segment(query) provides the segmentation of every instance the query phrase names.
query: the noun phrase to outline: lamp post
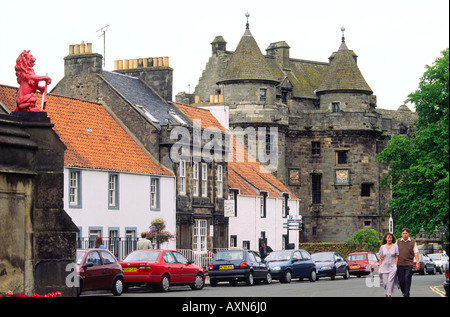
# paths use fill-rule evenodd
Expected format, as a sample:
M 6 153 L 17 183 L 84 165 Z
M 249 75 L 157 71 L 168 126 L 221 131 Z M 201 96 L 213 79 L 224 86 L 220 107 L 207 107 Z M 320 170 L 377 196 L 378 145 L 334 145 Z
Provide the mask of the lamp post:
M 151 225 L 153 226 L 150 226 L 150 230 L 154 235 L 156 240 L 157 248 L 158 250 L 160 247 L 158 238 L 158 234 L 159 230 L 156 226 Z

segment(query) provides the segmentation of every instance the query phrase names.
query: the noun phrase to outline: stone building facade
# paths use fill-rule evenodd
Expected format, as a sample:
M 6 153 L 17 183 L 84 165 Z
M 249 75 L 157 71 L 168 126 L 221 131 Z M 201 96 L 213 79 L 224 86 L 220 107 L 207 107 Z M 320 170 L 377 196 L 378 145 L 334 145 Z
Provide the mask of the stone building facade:
M 388 230 L 388 218 L 385 214 L 386 204 L 390 197 L 390 190 L 379 185 L 386 168 L 376 162 L 376 154 L 382 150 L 392 134 L 406 134 L 411 132 L 416 115 L 405 106 L 401 106 L 397 111 L 376 109 L 376 97 L 358 68 L 356 54 L 347 47 L 343 33 L 339 49 L 330 55 L 329 62 L 321 62 L 290 58 L 289 45 L 283 41 L 270 44 L 263 56 L 247 24 L 246 29 L 235 51 L 227 51 L 226 42 L 222 36 L 217 36 L 212 43 L 212 53 L 193 94 L 178 93 L 175 100 L 190 103 L 199 107 L 225 107 L 229 109 L 229 124 L 232 131 L 245 134 L 246 129 L 272 128 L 275 133 L 266 134 L 265 139 L 256 139 L 257 147 L 276 152 L 277 158 L 276 166 L 271 171 L 301 199 L 300 212 L 303 217 L 302 241 L 343 241 L 351 237 L 356 230 L 365 228 L 374 229 L 381 235 Z M 246 148 L 256 145 L 244 134 Z

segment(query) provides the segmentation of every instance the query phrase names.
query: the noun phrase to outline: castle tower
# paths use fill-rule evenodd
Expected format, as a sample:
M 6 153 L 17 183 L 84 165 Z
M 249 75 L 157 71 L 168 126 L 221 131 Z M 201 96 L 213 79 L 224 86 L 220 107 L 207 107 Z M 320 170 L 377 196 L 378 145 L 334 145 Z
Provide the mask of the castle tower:
M 343 34 L 341 44 L 337 52 L 333 53 L 330 58 L 330 66 L 328 72 L 315 92 L 320 99 L 320 109 L 328 109 L 335 113 L 342 111 L 351 112 L 356 112 L 365 111 L 371 108 L 375 109 L 375 98 L 372 91 L 360 71 L 356 60 L 357 56 L 353 51 L 349 50 L 345 42 L 345 38 Z M 343 33 L 345 28 L 341 28 Z
M 285 180 L 284 162 L 285 152 L 285 135 L 287 127 L 287 107 L 276 103 L 277 93 L 277 88 L 280 84 L 258 46 L 251 32 L 247 21 L 245 31 L 223 74 L 217 82 L 222 91 L 224 104 L 229 107 L 229 124 L 235 135 L 249 151 L 256 158 L 281 180 Z M 264 132 L 258 135 L 258 131 Z M 284 111 L 284 115 L 279 113 Z

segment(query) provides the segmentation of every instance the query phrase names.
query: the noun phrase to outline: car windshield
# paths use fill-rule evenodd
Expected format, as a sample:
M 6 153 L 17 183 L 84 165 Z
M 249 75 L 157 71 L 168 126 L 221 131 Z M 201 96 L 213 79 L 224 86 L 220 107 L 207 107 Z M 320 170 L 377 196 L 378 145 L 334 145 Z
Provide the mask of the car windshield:
M 333 262 L 333 254 L 331 253 L 315 253 L 317 254 L 312 254 L 311 256 L 313 260 L 313 261 L 318 262 Z
M 77 250 L 77 257 L 76 261 L 77 265 L 80 265 L 86 253 L 86 251 Z
M 227 250 L 225 251 L 219 251 L 216 255 L 214 259 L 214 261 L 221 261 L 230 260 L 228 261 L 235 260 L 243 260 L 244 258 L 244 251 L 242 250 Z
M 157 261 L 158 257 L 159 257 L 160 251 L 135 251 L 126 256 L 128 257 L 126 257 L 122 262 L 126 262 L 143 261 Z
M 348 261 L 355 261 L 362 260 L 366 260 L 366 255 L 364 254 L 352 254 L 354 255 L 349 255 L 348 257 Z
M 283 261 L 289 261 L 291 258 L 292 251 L 275 251 L 277 252 L 272 252 L 265 258 L 266 262 Z

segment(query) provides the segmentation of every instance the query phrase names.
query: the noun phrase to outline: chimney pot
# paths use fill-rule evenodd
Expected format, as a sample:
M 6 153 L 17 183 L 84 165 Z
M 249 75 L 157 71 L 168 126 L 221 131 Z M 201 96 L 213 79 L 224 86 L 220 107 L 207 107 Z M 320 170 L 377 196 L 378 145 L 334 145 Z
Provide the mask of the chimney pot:
M 69 45 L 69 55 L 74 55 L 74 45 Z
M 77 44 L 75 45 L 74 46 L 74 55 L 79 55 L 80 53 L 80 46 L 81 45 Z
M 80 45 L 80 54 L 85 54 L 86 50 L 86 46 L 83 40 L 82 43 Z
M 86 49 L 86 53 L 91 54 L 92 54 L 92 43 L 87 43 Z
M 165 67 L 169 67 L 169 57 L 165 56 L 167 57 L 164 57 L 164 65 Z

